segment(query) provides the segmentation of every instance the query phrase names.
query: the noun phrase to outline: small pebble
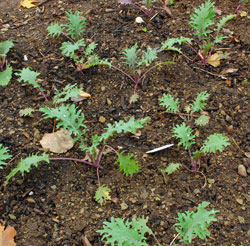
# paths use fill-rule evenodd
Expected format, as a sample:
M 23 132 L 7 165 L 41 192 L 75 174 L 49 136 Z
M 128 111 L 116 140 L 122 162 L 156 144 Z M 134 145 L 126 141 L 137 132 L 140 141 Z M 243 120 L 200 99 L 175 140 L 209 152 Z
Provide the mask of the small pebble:
M 243 199 L 238 199 L 240 198 L 236 199 L 236 202 L 241 205 L 243 204 Z
M 101 116 L 99 118 L 99 122 L 104 123 L 106 121 L 105 117 Z
M 243 177 L 247 177 L 247 172 L 245 166 L 241 164 L 241 165 L 238 166 L 238 174 Z

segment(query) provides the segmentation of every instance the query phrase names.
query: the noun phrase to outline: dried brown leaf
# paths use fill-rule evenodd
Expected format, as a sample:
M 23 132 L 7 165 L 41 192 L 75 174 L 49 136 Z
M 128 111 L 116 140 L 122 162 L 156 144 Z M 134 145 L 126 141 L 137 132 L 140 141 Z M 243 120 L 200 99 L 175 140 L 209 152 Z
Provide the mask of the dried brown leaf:
M 5 229 L 5 227 L 0 225 L 0 246 L 14 246 L 17 244 L 14 242 L 14 238 L 16 235 L 16 230 L 13 228 L 15 227 L 9 226 Z
M 59 131 L 49 134 L 45 134 L 40 142 L 43 148 L 48 149 L 52 152 L 55 153 L 64 153 L 66 152 L 73 147 L 74 143 L 73 144 L 73 140 L 71 137 L 68 133 L 69 132 L 62 129 L 59 130 Z

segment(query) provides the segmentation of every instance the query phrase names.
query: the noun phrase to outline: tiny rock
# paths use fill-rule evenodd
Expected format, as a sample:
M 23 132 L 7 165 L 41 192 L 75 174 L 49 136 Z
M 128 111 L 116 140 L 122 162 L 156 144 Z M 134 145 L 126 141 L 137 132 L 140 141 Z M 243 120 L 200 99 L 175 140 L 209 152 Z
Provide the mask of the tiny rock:
M 101 116 L 99 118 L 99 122 L 104 123 L 106 121 L 105 117 Z
M 136 23 L 140 24 L 144 22 L 144 21 L 141 17 L 137 17 L 135 21 Z
M 125 210 L 129 207 L 128 206 L 125 202 L 123 202 L 119 205 L 121 205 L 121 210 Z
M 241 164 L 241 165 L 238 166 L 238 174 L 243 177 L 247 177 L 247 172 L 245 166 Z
M 12 214 L 10 214 L 8 215 L 11 220 L 15 220 L 16 218 L 16 216 Z
M 238 216 L 238 221 L 239 219 L 240 224 L 244 224 L 245 222 L 244 217 L 240 216 Z
M 236 198 L 236 202 L 241 205 L 243 205 L 243 199 L 238 198 L 237 200 Z

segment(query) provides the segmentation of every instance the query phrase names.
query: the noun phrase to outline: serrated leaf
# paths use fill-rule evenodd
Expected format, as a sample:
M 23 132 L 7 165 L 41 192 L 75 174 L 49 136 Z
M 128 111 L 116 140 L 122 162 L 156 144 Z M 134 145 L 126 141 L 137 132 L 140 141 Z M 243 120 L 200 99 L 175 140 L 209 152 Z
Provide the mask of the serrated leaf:
M 166 169 L 164 171 L 169 175 L 176 171 L 180 168 L 181 164 L 177 163 L 170 163 Z
M 109 194 L 111 190 L 107 187 L 107 186 L 103 185 L 99 187 L 96 191 L 95 195 L 95 199 L 98 203 L 102 205 L 104 203 L 108 200 L 112 199 L 111 198 L 110 194 Z
M 160 105 L 166 107 L 166 111 L 168 112 L 175 113 L 179 112 L 179 101 L 178 97 L 176 100 L 172 95 L 168 94 L 164 94 L 159 100 L 160 101 Z
M 209 211 L 205 209 L 210 203 L 205 201 L 198 205 L 197 212 L 190 211 L 192 212 L 187 211 L 183 213 L 178 213 L 178 215 L 177 219 L 179 222 L 175 224 L 176 228 L 176 230 L 180 235 L 181 238 L 180 241 L 186 243 L 184 244 L 189 244 L 191 243 L 193 238 L 198 237 L 202 239 L 204 239 L 211 234 L 209 232 L 207 229 L 209 227 L 210 223 L 217 220 L 215 217 L 215 213 L 219 212 L 220 211 L 216 210 L 213 209 Z
M 202 115 L 197 119 L 195 121 L 196 125 L 203 126 L 207 125 L 209 121 L 210 117 L 206 115 Z
M 173 131 L 174 135 L 172 135 L 178 139 L 179 139 L 178 146 L 183 145 L 186 151 L 190 146 L 195 143 L 194 138 L 195 140 L 195 135 L 192 134 L 192 130 L 190 126 L 186 126 L 185 122 L 184 121 L 181 125 L 177 125 L 173 128 L 172 133 Z
M 158 58 L 158 53 L 157 49 L 153 49 L 149 47 L 148 47 L 146 51 L 144 51 L 140 61 L 138 62 L 138 66 L 145 65 L 145 66 L 149 66 L 154 60 Z
M 217 26 L 217 31 L 218 33 L 221 29 L 226 23 L 227 22 L 230 20 L 231 20 L 237 16 L 235 14 L 231 14 L 229 15 L 228 15 L 222 18 L 219 22 Z
M 113 125 L 109 124 L 108 123 L 108 128 L 106 128 L 106 132 L 102 134 L 102 139 L 105 141 L 110 137 L 114 135 L 114 133 L 125 133 L 130 132 L 135 134 L 137 129 L 143 128 L 143 125 L 150 121 L 150 118 L 144 118 L 137 120 L 132 116 L 127 122 L 125 122 L 122 120 L 118 121 L 120 122 L 115 122 Z
M 72 84 L 69 84 L 64 87 L 60 93 L 56 88 L 55 91 L 55 95 L 53 99 L 53 103 L 55 104 L 59 104 L 68 100 L 73 97 L 73 98 L 77 98 L 79 96 L 80 90 L 81 89 L 78 89 L 76 84 L 70 85 Z
M 87 152 L 85 153 L 89 153 L 92 157 L 92 158 L 94 161 L 97 153 L 97 151 L 96 151 L 98 147 L 102 140 L 101 136 L 98 136 L 97 134 L 93 136 L 92 137 L 92 142 L 91 146 L 80 145 L 81 150 Z
M 53 24 L 49 26 L 48 25 L 47 32 L 48 30 L 48 35 L 52 36 L 53 37 L 59 36 L 63 33 L 63 29 L 61 25 L 57 23 L 55 23 Z
M 9 51 L 14 45 L 14 43 L 12 41 L 8 40 L 5 41 L 0 43 L 0 57 L 4 57 L 7 56 L 7 55 Z
M 9 155 L 7 152 L 10 150 L 6 147 L 2 147 L 4 146 L 1 144 L 0 145 L 0 169 L 4 168 L 3 167 L 3 165 L 7 165 L 8 164 L 4 161 L 12 157 L 12 155 Z
M 191 21 L 189 22 L 191 27 L 193 27 L 197 32 L 194 33 L 194 35 L 197 35 L 200 40 L 205 39 L 207 39 L 208 34 L 214 31 L 208 29 L 208 27 L 214 24 L 215 20 L 216 11 L 214 9 L 214 3 L 209 1 L 206 2 L 200 5 L 199 8 L 195 8 L 194 11 L 195 12 L 191 15 L 190 16 Z
M 185 43 L 191 43 L 192 39 L 183 37 L 179 37 L 181 38 L 170 38 L 166 40 L 166 41 L 162 43 L 162 45 L 160 49 L 161 51 L 166 50 L 170 50 L 175 51 L 179 53 L 183 53 L 182 52 L 179 48 L 173 46 L 176 44 L 182 45 L 180 44 Z
M 8 64 L 6 70 L 2 71 L 4 72 L 0 72 L 0 86 L 7 86 L 11 80 L 12 76 L 12 67 L 9 65 Z
M 191 109 L 191 114 L 193 114 L 195 112 L 203 111 L 205 106 L 206 106 L 206 102 L 205 102 L 210 95 L 210 94 L 205 91 L 201 92 L 197 95 L 197 96 L 193 104 L 190 105 Z
M 38 76 L 41 74 L 30 70 L 29 66 L 28 68 L 23 68 L 20 73 L 16 73 L 14 74 L 20 77 L 18 80 L 20 82 L 26 82 L 32 85 L 33 85 L 34 88 L 38 88 L 38 87 L 40 88 L 39 84 L 36 81 L 37 76 Z
M 119 170 L 125 174 L 125 176 L 132 176 L 139 171 L 138 161 L 134 159 L 132 159 L 133 155 L 134 154 L 123 155 L 124 151 L 120 153 L 118 153 L 118 158 L 115 164 L 119 164 Z
M 75 134 L 74 141 L 76 141 L 81 138 L 84 133 L 85 133 L 85 129 L 83 130 L 80 128 L 86 128 L 86 124 L 83 124 L 85 117 L 81 110 L 79 108 L 78 112 L 74 104 L 70 105 L 65 105 L 63 104 L 59 107 L 55 108 L 43 107 L 45 108 L 40 108 L 40 111 L 44 113 L 44 119 L 51 118 L 55 118 L 59 121 L 56 126 L 58 128 L 63 127 L 64 130 L 68 130 L 70 135 Z
M 133 93 L 133 94 L 129 99 L 129 104 L 130 104 L 134 103 L 138 100 L 139 96 L 137 93 Z
M 88 45 L 84 52 L 85 56 L 89 56 L 94 50 L 97 46 L 97 43 L 93 42 L 92 43 Z
M 105 245 L 120 246 L 147 246 L 146 238 L 144 234 L 146 233 L 153 234 L 151 230 L 146 224 L 148 220 L 148 217 L 145 218 L 143 217 L 136 220 L 134 217 L 130 223 L 129 220 L 124 221 L 126 220 L 124 219 L 111 217 L 111 222 L 103 222 L 104 226 L 102 230 L 100 230 L 96 231 L 102 235 L 102 240 L 105 240 Z
M 43 161 L 47 161 L 45 162 L 49 163 L 49 155 L 42 153 L 44 154 L 40 156 L 36 155 L 32 155 L 24 159 L 21 159 L 18 164 L 16 168 L 12 169 L 8 176 L 7 177 L 7 181 L 14 176 L 20 171 L 23 177 L 25 172 L 30 172 L 31 167 L 33 166 L 37 167 L 39 162 Z
M 81 38 L 83 33 L 84 33 L 86 26 L 86 20 L 85 18 L 80 16 L 80 12 L 76 12 L 74 15 L 71 10 L 70 11 L 66 12 L 67 18 L 69 22 L 69 24 L 61 25 L 66 28 L 67 35 L 71 36 L 72 39 L 77 39 Z
M 205 153 L 216 153 L 214 152 L 219 151 L 221 152 L 225 149 L 223 148 L 230 145 L 229 140 L 230 139 L 222 134 L 218 133 L 213 133 L 215 134 L 210 135 L 203 144 L 201 148 L 201 151 Z
M 125 48 L 125 50 L 123 52 L 124 57 L 121 58 L 124 59 L 126 64 L 127 64 L 134 72 L 137 66 L 138 66 L 139 58 L 140 49 L 138 49 L 138 47 L 137 42 L 135 45 L 130 48 Z
M 20 110 L 19 115 L 22 117 L 31 116 L 34 111 L 34 109 L 32 108 L 25 108 L 27 109 Z
M 86 45 L 83 38 L 77 41 L 78 42 L 73 43 L 69 41 L 65 42 L 63 42 L 61 47 L 60 47 L 62 54 L 75 60 L 77 57 L 75 53 L 77 51 L 81 48 L 79 47 L 84 47 Z

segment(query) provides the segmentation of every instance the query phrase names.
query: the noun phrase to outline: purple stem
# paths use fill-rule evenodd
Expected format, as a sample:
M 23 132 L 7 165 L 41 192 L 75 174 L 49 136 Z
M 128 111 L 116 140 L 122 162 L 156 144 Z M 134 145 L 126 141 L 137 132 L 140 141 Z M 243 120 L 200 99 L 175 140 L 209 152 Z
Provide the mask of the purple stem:
M 49 160 L 67 160 L 79 162 L 84 163 L 91 166 L 95 167 L 99 169 L 103 169 L 103 167 L 99 165 L 97 165 L 93 163 L 91 163 L 87 161 L 75 158 L 58 157 L 57 157 L 51 157 L 53 158 L 49 158 Z
M 112 68 L 113 68 L 119 71 L 129 78 L 131 80 L 132 80 L 137 86 L 138 82 L 136 82 L 136 80 L 130 75 L 121 69 L 113 65 L 112 64 Z
M 45 101 L 48 101 L 48 99 L 45 94 L 39 86 L 38 88 L 39 90 L 43 97 L 44 97 Z

